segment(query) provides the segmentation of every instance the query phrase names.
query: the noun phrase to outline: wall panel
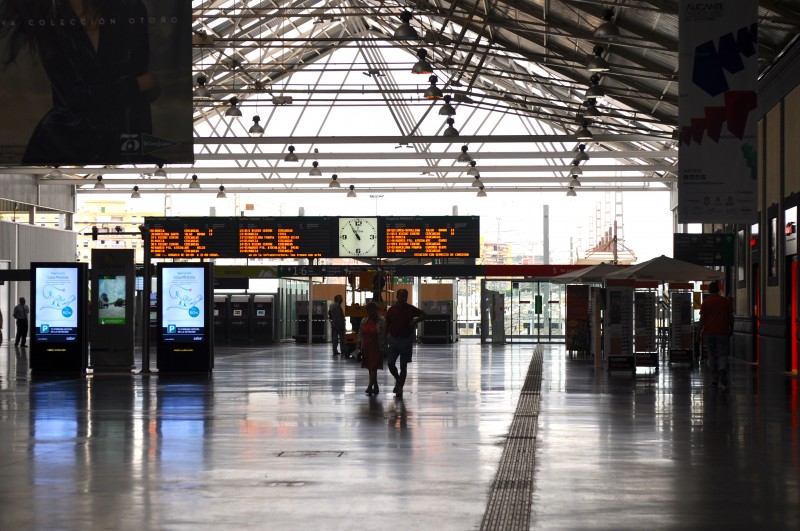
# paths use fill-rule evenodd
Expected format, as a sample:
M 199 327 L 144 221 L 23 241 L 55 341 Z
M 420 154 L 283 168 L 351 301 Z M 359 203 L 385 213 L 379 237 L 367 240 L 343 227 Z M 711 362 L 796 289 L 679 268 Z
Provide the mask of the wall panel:
M 800 145 L 800 86 L 790 93 L 785 100 L 784 113 L 784 135 L 785 145 L 790 147 L 784 151 L 785 162 L 784 171 L 785 184 L 784 197 L 800 191 L 800 150 L 796 148 Z

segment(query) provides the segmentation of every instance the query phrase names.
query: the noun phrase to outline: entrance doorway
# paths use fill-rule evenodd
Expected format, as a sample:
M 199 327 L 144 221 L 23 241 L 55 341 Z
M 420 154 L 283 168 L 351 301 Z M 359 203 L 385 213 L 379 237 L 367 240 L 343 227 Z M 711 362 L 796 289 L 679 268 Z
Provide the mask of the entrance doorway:
M 565 340 L 565 286 L 561 284 L 552 284 L 547 281 L 502 279 L 484 279 L 481 285 L 482 301 L 492 300 L 502 304 L 502 314 L 498 315 L 497 307 L 494 311 L 482 310 L 482 330 L 487 331 L 481 334 L 482 341 L 486 342 L 493 338 L 497 339 L 499 330 L 492 333 L 493 328 L 502 326 L 505 342 L 560 342 Z

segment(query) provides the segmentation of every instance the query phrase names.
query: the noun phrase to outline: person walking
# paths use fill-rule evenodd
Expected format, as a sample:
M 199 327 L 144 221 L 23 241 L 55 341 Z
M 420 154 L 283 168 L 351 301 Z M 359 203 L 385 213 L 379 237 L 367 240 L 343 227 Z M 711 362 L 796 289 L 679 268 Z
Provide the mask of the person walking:
M 26 303 L 26 299 L 20 296 L 18 305 L 14 307 L 13 316 L 16 321 L 16 329 L 15 346 L 19 346 L 26 347 L 28 328 L 28 316 L 30 312 L 29 308 Z
M 379 394 L 379 389 L 377 378 L 377 370 L 383 370 L 383 365 L 387 326 L 385 319 L 378 314 L 378 308 L 376 302 L 370 302 L 366 304 L 367 317 L 363 318 L 360 324 L 358 334 L 358 345 L 362 355 L 361 360 L 361 368 L 367 368 L 369 375 L 369 383 L 365 391 L 368 395 Z
M 701 305 L 700 318 L 707 349 L 708 363 L 712 377 L 712 387 L 717 387 L 724 392 L 729 383 L 728 378 L 729 344 L 733 328 L 733 308 L 730 300 L 719 293 L 719 283 L 715 281 L 709 285 L 709 294 Z
M 425 319 L 426 315 L 424 311 L 408 303 L 408 289 L 399 289 L 396 294 L 397 302 L 388 309 L 385 317 L 388 331 L 388 367 L 396 382 L 393 392 L 400 399 L 403 395 L 403 389 L 407 375 L 407 364 L 412 361 L 414 330 L 417 323 Z M 398 357 L 400 361 L 400 369 L 399 373 L 396 364 Z
M 346 333 L 344 312 L 341 306 L 343 299 L 342 295 L 336 295 L 334 299 L 334 303 L 329 310 L 329 315 L 331 322 L 331 333 L 332 337 L 333 357 L 340 354 L 345 355 L 345 343 L 344 339 Z M 337 352 L 337 345 L 339 345 L 339 352 Z

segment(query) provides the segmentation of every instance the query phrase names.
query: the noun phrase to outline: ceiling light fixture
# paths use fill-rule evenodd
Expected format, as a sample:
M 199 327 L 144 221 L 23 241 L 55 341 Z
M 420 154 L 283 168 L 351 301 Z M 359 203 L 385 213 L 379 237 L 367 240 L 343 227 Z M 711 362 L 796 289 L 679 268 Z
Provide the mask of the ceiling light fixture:
M 320 170 L 318 168 L 319 163 L 317 161 L 313 161 L 312 164 L 313 168 L 309 171 L 309 176 L 318 177 L 322 175 Z
M 584 103 L 587 108 L 583 114 L 584 119 L 589 121 L 593 121 L 601 117 L 602 115 L 598 108 L 596 106 L 596 99 L 589 99 Z
M 139 191 L 139 188 L 136 184 L 133 188 L 133 189 L 132 193 L 130 197 L 133 199 L 137 199 L 141 198 L 141 195 Z
M 470 162 L 470 167 L 467 171 L 467 175 L 474 176 L 478 175 L 479 173 L 477 169 L 476 168 L 476 160 L 475 162 L 474 160 Z
M 620 32 L 618 26 L 613 21 L 614 13 L 613 9 L 609 8 L 604 11 L 603 18 L 604 22 L 594 31 L 594 38 L 606 41 L 616 41 L 620 36 Z
M 225 116 L 230 117 L 241 117 L 242 115 L 241 110 L 237 106 L 239 102 L 238 98 L 234 96 L 230 98 L 229 102 L 230 106 L 225 112 Z
M 253 118 L 253 125 L 250 127 L 249 132 L 250 134 L 259 135 L 265 132 L 264 128 L 259 124 L 260 118 L 257 114 Z
M 580 187 L 581 185 L 580 181 L 578 180 L 578 176 L 574 174 L 573 173 L 571 184 L 570 182 L 570 187 Z
M 457 159 L 457 162 L 468 163 L 472 161 L 473 160 L 471 156 L 467 153 L 468 149 L 468 145 L 462 145 L 461 149 L 461 153 L 459 155 Z
M 451 99 L 451 95 L 445 95 L 443 98 L 445 102 L 443 106 L 440 109 L 438 114 L 441 116 L 455 116 L 456 112 L 455 108 L 450 104 Z
M 419 49 L 417 52 L 418 61 L 414 64 L 412 68 L 411 73 L 416 74 L 433 74 L 433 68 L 431 64 L 426 60 L 427 52 L 425 49 Z
M 572 166 L 570 169 L 570 175 L 579 175 L 583 174 L 581 168 L 577 165 L 580 163 L 576 162 L 572 162 Z
M 295 148 L 292 144 L 288 148 L 289 153 L 284 157 L 284 161 L 287 162 L 299 162 L 298 156 L 294 154 Z
M 589 123 L 587 121 L 583 121 L 581 127 L 576 134 L 576 139 L 580 141 L 589 141 L 593 139 L 593 135 L 588 128 Z
M 357 197 L 357 194 L 356 194 L 354 185 L 350 185 L 349 187 L 349 191 L 347 193 L 347 197 L 349 198 L 353 198 Z
M 476 195 L 478 197 L 487 197 L 487 194 L 483 185 L 481 185 L 480 184 L 479 189 Z
M 206 86 L 208 79 L 204 74 L 200 74 L 196 79 L 197 83 L 197 87 L 195 88 L 194 95 L 196 98 L 205 99 L 211 99 L 211 94 L 209 90 Z
M 482 182 L 480 179 L 480 174 L 476 174 L 475 177 L 475 179 L 471 185 L 473 187 L 482 188 L 483 186 Z
M 605 93 L 602 87 L 599 85 L 600 77 L 596 72 L 590 78 L 590 84 L 589 88 L 585 91 L 585 99 L 589 100 L 592 99 L 599 99 L 605 97 Z
M 570 186 L 566 194 L 567 197 L 576 197 L 577 194 L 572 186 Z
M 604 48 L 602 45 L 596 45 L 593 50 L 593 55 L 590 59 L 587 64 L 587 69 L 592 72 L 606 72 L 610 70 L 610 66 L 608 62 L 603 58 Z
M 225 199 L 227 198 L 227 194 L 226 194 L 224 185 L 220 185 L 219 187 L 219 191 L 216 196 L 216 198 L 221 199 Z
M 459 136 L 459 133 L 457 129 L 456 130 L 453 124 L 454 124 L 454 119 L 450 118 L 448 118 L 446 122 L 449 126 L 444 130 L 443 135 L 447 137 L 452 136 Z
M 199 189 L 200 187 L 198 180 L 198 176 L 195 174 L 191 176 L 191 181 L 189 184 L 189 188 L 192 189 Z
M 393 39 L 398 40 L 419 40 L 419 35 L 415 29 L 409 24 L 414 15 L 407 11 L 403 11 L 400 15 L 401 21 L 401 25 L 397 27 L 393 35 Z
M 102 175 L 98 175 L 96 178 L 96 184 L 94 185 L 94 189 L 105 189 L 105 184 L 101 181 L 103 181 L 103 179 Z
M 153 176 L 155 177 L 164 178 L 168 177 L 166 172 L 163 168 L 163 164 L 157 164 L 157 169 L 154 171 Z
M 424 97 L 428 99 L 439 99 L 443 97 L 443 93 L 436 85 L 438 78 L 434 75 L 429 76 L 429 81 L 431 84 L 423 93 Z
M 58 166 L 54 166 L 53 169 L 46 175 L 50 178 L 59 178 L 63 176 L 62 172 L 61 171 Z
M 331 177 L 331 181 L 328 186 L 331 188 L 340 188 L 340 183 L 338 183 L 337 178 L 338 180 L 338 175 L 334 173 Z
M 591 159 L 585 150 L 587 145 L 581 143 L 578 147 L 578 152 L 572 162 L 585 162 Z

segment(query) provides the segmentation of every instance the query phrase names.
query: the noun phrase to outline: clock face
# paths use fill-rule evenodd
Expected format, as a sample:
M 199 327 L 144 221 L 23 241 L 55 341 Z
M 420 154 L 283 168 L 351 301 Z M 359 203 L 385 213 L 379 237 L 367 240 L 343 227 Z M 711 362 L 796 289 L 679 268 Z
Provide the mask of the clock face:
M 377 257 L 378 242 L 377 218 L 370 218 L 354 217 L 350 218 L 340 217 L 338 234 L 339 242 L 339 256 L 344 257 Z

